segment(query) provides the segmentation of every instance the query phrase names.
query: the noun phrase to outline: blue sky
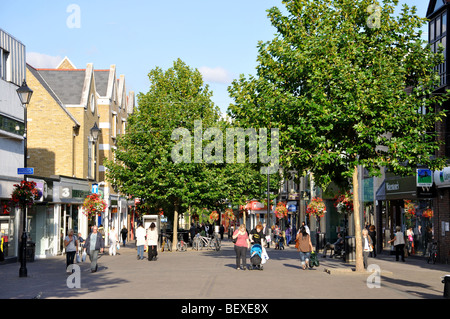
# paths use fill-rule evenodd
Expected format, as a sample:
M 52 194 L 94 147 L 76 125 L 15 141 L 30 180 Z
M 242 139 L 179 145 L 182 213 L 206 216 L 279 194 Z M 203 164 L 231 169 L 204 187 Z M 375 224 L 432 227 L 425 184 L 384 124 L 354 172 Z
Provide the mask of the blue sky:
M 274 6 L 283 8 L 281 0 L 177 0 L 164 1 L 144 0 L 69 0 L 31 0 L 26 1 L 4 1 L 0 6 L 0 27 L 25 45 L 27 52 L 27 62 L 36 67 L 55 67 L 66 55 L 79 68 L 85 68 L 87 63 L 93 63 L 95 69 L 107 69 L 115 63 L 118 75 L 125 74 L 127 91 L 147 92 L 149 87 L 148 72 L 157 66 L 166 69 L 172 66 L 174 60 L 180 58 L 191 67 L 197 68 L 202 72 L 205 81 L 214 93 L 213 101 L 225 112 L 231 100 L 228 95 L 227 88 L 240 74 L 255 74 L 258 40 L 267 41 L 274 38 L 275 30 L 268 19 L 266 10 Z M 425 16 L 429 0 L 401 0 L 400 2 L 417 6 L 419 16 Z

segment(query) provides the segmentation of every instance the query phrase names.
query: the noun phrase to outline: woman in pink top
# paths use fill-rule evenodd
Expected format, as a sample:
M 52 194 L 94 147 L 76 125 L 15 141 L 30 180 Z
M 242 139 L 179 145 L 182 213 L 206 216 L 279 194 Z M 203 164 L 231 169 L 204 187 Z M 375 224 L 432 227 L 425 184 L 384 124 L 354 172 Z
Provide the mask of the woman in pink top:
M 235 241 L 236 263 L 236 269 L 246 270 L 246 257 L 247 251 L 250 247 L 250 242 L 249 237 L 244 224 L 241 224 L 239 228 L 234 232 L 232 238 L 237 241 Z M 240 263 L 242 259 L 242 266 Z

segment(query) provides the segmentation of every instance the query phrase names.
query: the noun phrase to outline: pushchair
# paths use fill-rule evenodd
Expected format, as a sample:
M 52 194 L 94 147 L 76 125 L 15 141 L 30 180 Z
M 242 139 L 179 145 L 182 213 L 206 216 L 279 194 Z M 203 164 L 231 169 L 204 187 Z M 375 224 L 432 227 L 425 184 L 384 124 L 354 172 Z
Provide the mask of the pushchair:
M 250 258 L 251 266 L 250 270 L 263 270 L 262 261 L 262 246 L 259 244 L 255 244 L 251 247 L 250 254 Z

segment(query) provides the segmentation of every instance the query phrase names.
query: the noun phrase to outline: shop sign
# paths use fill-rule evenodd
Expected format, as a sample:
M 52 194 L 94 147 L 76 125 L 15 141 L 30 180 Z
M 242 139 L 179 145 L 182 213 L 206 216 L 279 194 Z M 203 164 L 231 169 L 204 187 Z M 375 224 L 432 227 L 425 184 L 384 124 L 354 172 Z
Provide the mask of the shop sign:
M 437 187 L 450 187 L 450 167 L 445 167 L 443 170 L 437 171 L 434 172 L 434 181 Z
M 397 176 L 395 177 L 390 177 L 385 180 L 385 186 L 386 198 L 387 200 L 415 198 L 417 189 L 416 185 L 416 181 L 414 176 L 410 176 L 402 177 Z
M 417 175 L 416 173 L 417 179 L 417 187 L 432 187 L 433 183 L 433 175 L 431 170 L 427 169 L 417 169 Z

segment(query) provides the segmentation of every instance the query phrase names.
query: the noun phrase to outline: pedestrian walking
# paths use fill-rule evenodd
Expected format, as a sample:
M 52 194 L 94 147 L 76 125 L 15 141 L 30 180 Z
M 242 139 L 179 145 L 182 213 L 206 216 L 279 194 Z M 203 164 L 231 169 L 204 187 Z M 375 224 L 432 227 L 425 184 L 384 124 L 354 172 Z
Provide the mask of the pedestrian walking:
M 270 248 L 271 237 L 270 236 L 270 228 L 266 226 L 268 225 L 265 223 L 263 223 L 263 231 L 262 229 L 265 239 L 266 239 L 267 247 L 268 248 Z
M 68 266 L 74 264 L 74 260 L 75 256 L 78 251 L 78 243 L 77 238 L 74 234 L 74 230 L 73 229 L 69 229 L 68 234 L 65 238 L 64 240 L 64 244 L 66 257 L 66 271 Z M 67 273 L 71 273 L 73 272 L 69 272 Z
M 103 253 L 104 245 L 104 241 L 102 237 L 101 233 L 98 232 L 98 227 L 94 225 L 92 228 L 92 232 L 88 236 L 86 239 L 85 243 L 84 250 L 89 256 L 91 263 L 90 267 L 91 271 L 92 272 L 96 272 L 98 269 L 98 264 L 97 262 L 99 253 Z
M 365 227 L 362 231 L 362 236 L 363 256 L 363 260 L 364 268 L 367 269 L 368 263 L 368 259 L 370 252 L 374 251 L 373 250 L 373 244 L 372 239 L 369 235 L 369 233 L 367 229 Z
M 120 233 L 122 238 L 123 245 L 125 248 L 127 236 L 128 232 L 127 228 L 124 226 L 126 225 L 124 225 Z
M 246 263 L 247 251 L 250 247 L 250 242 L 249 237 L 244 224 L 241 224 L 238 229 L 234 232 L 232 238 L 234 242 L 234 246 L 236 254 L 236 269 L 239 270 L 246 270 L 247 265 Z
M 298 246 L 297 250 L 299 251 L 302 269 L 304 270 L 308 268 L 309 266 L 309 261 L 311 253 L 314 250 L 311 242 L 311 238 L 309 234 L 307 233 L 306 228 L 302 226 L 299 231 L 296 237 L 296 240 L 298 240 Z
M 280 230 L 278 226 L 279 225 L 275 225 L 273 229 L 273 234 L 275 245 L 275 249 L 279 249 L 279 242 Z
M 142 224 L 139 224 L 139 225 L 136 231 L 136 237 L 137 255 L 137 259 L 140 260 L 144 259 L 144 247 L 146 243 L 146 232 Z
M 405 263 L 405 251 L 404 253 L 405 244 L 404 235 L 402 231 L 401 233 L 401 228 L 400 226 L 396 226 L 396 232 L 393 239 L 387 242 L 390 243 L 394 243 L 395 250 L 396 256 L 396 261 L 399 261 L 399 256 L 401 256 L 401 260 Z
M 225 229 L 223 224 L 221 224 L 219 228 L 220 239 L 223 240 L 224 235 L 224 231 Z
M 373 251 L 369 254 L 371 258 L 372 257 L 375 258 L 377 254 L 376 253 L 376 232 L 374 224 L 369 227 L 369 236 L 371 237 L 373 245 Z
M 157 260 L 157 252 L 158 236 L 158 232 L 156 226 L 154 222 L 153 221 L 147 231 L 147 236 L 148 256 L 148 261 Z
M 286 246 L 290 247 L 289 246 L 291 240 L 291 236 L 292 230 L 289 224 L 285 230 Z
M 254 244 L 258 244 L 262 246 L 265 239 L 265 237 L 263 231 L 263 226 L 260 224 L 259 224 L 250 232 L 249 237 L 250 243 Z
M 119 242 L 118 234 L 117 233 L 114 226 L 112 226 L 110 230 L 109 237 L 110 246 L 109 249 L 109 255 L 115 256 L 117 252 L 117 246 Z
M 406 234 L 408 239 L 407 252 L 408 250 L 408 256 L 415 253 L 414 250 L 414 233 L 412 227 L 409 227 Z

